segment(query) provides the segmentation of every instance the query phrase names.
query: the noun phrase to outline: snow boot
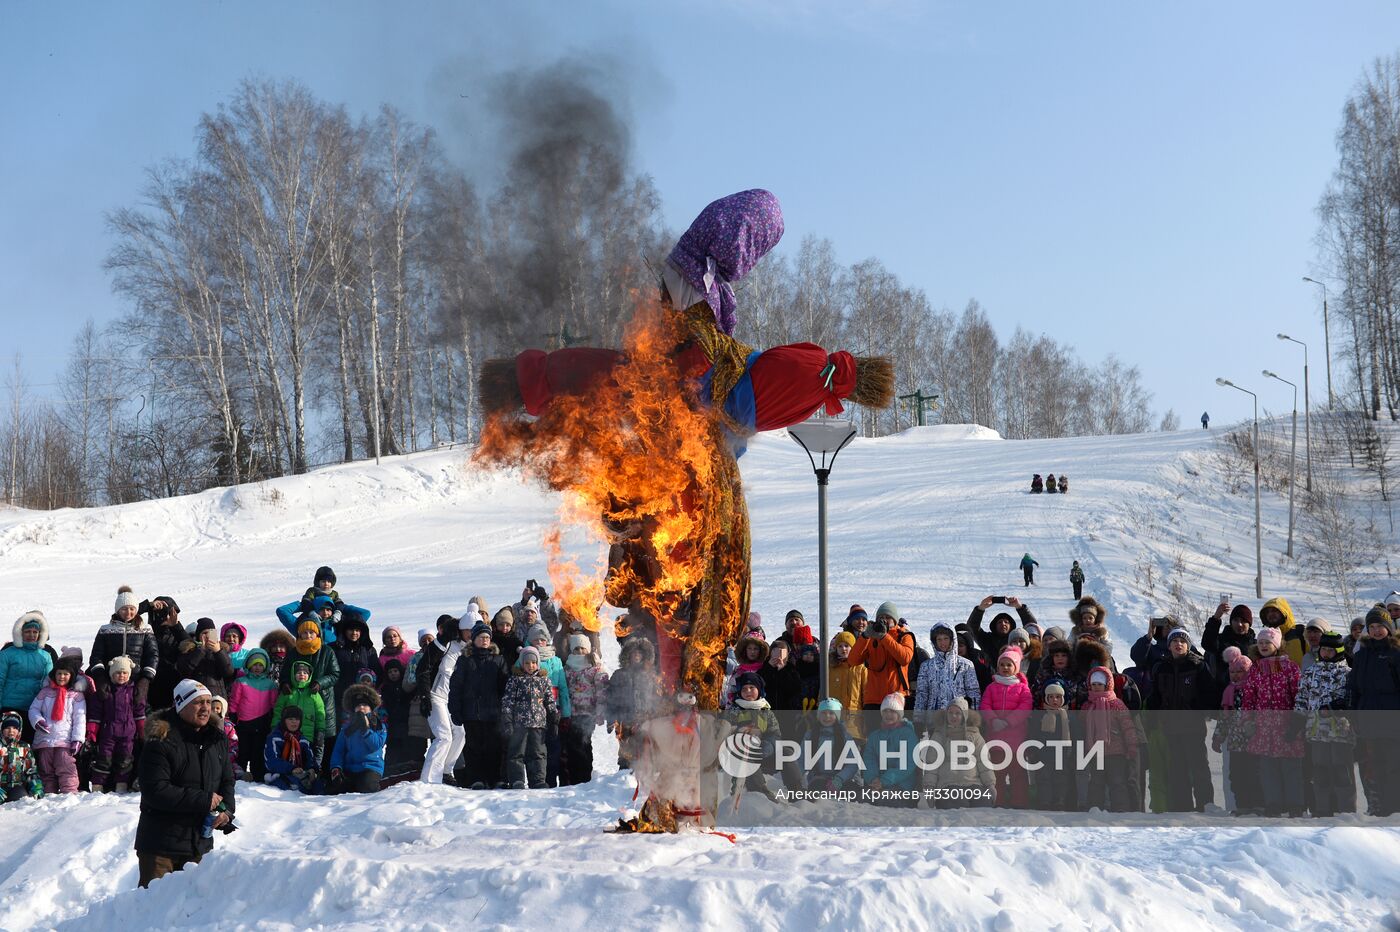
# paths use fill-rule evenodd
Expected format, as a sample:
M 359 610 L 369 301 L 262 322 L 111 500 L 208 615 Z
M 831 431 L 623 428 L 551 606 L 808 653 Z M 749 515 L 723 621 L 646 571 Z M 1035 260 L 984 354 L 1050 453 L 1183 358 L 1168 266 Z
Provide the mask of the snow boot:
M 515 790 L 523 790 L 527 789 L 527 784 L 523 781 L 515 781 L 510 784 L 510 789 Z
M 129 785 L 123 782 L 119 782 L 115 784 L 112 792 L 119 794 L 125 794 L 129 792 Z
M 478 791 L 485 790 L 489 787 L 482 781 L 477 781 L 470 786 L 473 791 Z

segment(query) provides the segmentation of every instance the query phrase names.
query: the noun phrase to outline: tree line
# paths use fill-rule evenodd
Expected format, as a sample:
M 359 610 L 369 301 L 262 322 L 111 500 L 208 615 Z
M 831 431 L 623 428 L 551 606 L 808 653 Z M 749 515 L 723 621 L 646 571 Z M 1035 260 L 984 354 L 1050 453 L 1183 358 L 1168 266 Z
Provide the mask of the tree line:
M 653 180 L 627 163 L 628 131 L 599 91 L 561 66 L 516 79 L 496 103 L 509 142 L 495 191 L 486 192 L 446 158 L 437 134 L 387 105 L 371 116 L 355 117 L 294 82 L 250 81 L 196 125 L 194 154 L 152 167 L 139 202 L 109 214 L 112 245 L 105 265 L 127 311 L 105 329 L 88 324 L 76 335 L 56 393 L 42 399 L 29 385 L 17 358 L 5 378 L 9 402 L 0 426 L 0 482 L 6 503 L 42 508 L 128 502 L 302 472 L 317 465 L 474 440 L 481 423 L 475 383 L 482 360 L 532 347 L 550 349 L 578 342 L 613 346 L 640 296 L 651 296 L 675 231 L 666 230 Z M 1149 430 L 1153 417 L 1137 369 L 1113 358 L 1085 365 L 1071 347 L 1020 329 L 1003 342 L 975 300 L 959 315 L 938 308 L 875 259 L 842 266 L 829 239 L 808 238 L 790 255 L 771 255 L 742 286 L 742 338 L 759 347 L 806 340 L 896 360 L 898 393 L 939 393 L 937 421 L 982 423 L 1016 439 Z M 866 435 L 881 435 L 915 423 L 910 406 L 855 412 Z

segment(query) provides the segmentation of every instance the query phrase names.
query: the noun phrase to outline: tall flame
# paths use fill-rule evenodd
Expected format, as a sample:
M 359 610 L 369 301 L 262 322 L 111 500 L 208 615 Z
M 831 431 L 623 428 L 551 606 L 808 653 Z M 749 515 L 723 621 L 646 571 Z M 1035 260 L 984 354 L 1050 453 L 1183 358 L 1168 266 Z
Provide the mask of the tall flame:
M 538 419 L 531 421 L 517 415 L 494 415 L 488 420 L 476 458 L 485 463 L 520 466 L 526 473 L 564 496 L 557 524 L 545 535 L 552 580 L 563 608 L 594 632 L 601 627 L 597 612 L 604 599 L 619 607 L 641 606 L 656 620 L 659 632 L 687 641 L 685 682 L 701 693 L 702 704 L 713 707 L 719 679 L 713 668 L 723 653 L 727 631 L 740 622 L 748 600 L 748 535 L 738 471 L 717 415 L 694 401 L 695 392 L 675 363 L 674 351 L 687 337 L 678 316 L 659 306 L 645 305 L 633 316 L 624 336 L 624 358 L 609 378 L 586 394 L 556 396 Z M 583 573 L 561 550 L 561 524 L 583 527 L 610 550 L 607 575 Z

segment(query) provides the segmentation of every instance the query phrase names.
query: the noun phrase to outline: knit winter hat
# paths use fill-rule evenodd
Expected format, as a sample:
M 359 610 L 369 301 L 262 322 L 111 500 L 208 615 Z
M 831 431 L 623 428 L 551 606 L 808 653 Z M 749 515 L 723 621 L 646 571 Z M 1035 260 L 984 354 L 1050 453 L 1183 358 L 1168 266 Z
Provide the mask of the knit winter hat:
M 524 612 L 528 613 L 532 612 L 539 616 L 539 600 L 532 596 L 526 601 L 522 607 Z
M 77 666 L 82 667 L 83 653 L 81 647 L 71 646 L 65 646 L 60 649 L 59 654 L 60 660 L 71 660 L 76 662 Z
M 1270 644 L 1276 649 L 1280 647 L 1282 643 L 1282 636 L 1278 628 L 1266 627 L 1256 635 L 1256 643 L 1261 645 L 1266 643 Z
M 1172 640 L 1181 639 L 1186 641 L 1189 649 L 1192 643 L 1190 635 L 1184 628 L 1174 628 L 1167 634 L 1166 643 L 1170 644 Z
M 1089 680 L 1089 684 L 1099 683 L 1110 687 L 1112 683 L 1111 673 L 1103 668 L 1097 668 L 1090 673 Z
M 1234 660 L 1242 655 L 1242 651 L 1237 646 L 1229 646 L 1221 654 L 1222 661 L 1228 666 L 1233 663 Z
M 1024 629 L 1028 636 L 1032 638 L 1042 638 L 1042 630 L 1039 624 L 1035 622 L 1029 622 L 1024 625 Z
M 1304 630 L 1317 630 L 1325 634 L 1332 630 L 1329 622 L 1322 618 L 1316 617 L 1308 620 Z
M 1367 627 L 1373 624 L 1379 624 L 1384 625 L 1388 633 L 1393 636 L 1395 632 L 1395 627 L 1394 623 L 1385 607 L 1378 604 L 1368 611 L 1366 618 Z
M 480 621 L 480 613 L 473 610 L 470 604 L 467 609 L 456 621 L 456 626 L 459 631 L 471 631 Z
M 756 629 L 762 627 L 762 619 L 760 613 L 756 611 L 750 611 L 747 617 L 746 623 L 746 627 L 750 630 Z
M 841 701 L 835 698 L 829 697 L 820 702 L 817 708 L 818 712 L 827 711 L 839 713 L 844 710 Z
M 1029 646 L 1031 639 L 1025 628 L 1015 628 L 1008 634 L 1008 644 L 1014 643 L 1018 643 Z
M 568 642 L 568 647 L 570 652 L 580 648 L 591 650 L 591 641 L 586 635 L 574 634 L 569 637 Z
M 1043 634 L 1042 640 L 1046 642 L 1053 641 L 1067 641 L 1067 636 L 1065 630 L 1058 626 L 1053 626 L 1046 629 Z
M 519 664 L 522 668 L 526 660 L 532 660 L 538 665 L 540 662 L 540 654 L 538 650 L 531 646 L 527 646 L 520 651 L 519 658 Z
M 998 662 L 1003 657 L 1010 657 L 1018 668 L 1023 660 L 1023 653 L 1019 648 L 1012 646 L 1008 646 L 1002 650 L 998 658 Z
M 905 703 L 904 696 L 900 693 L 889 693 L 882 701 L 880 707 L 880 711 L 893 710 L 903 712 L 905 708 Z
M 550 637 L 547 629 L 543 625 L 537 624 L 530 627 L 527 631 L 525 643 L 532 646 L 536 641 L 542 639 L 549 642 Z
M 213 619 L 206 617 L 201 617 L 196 621 L 195 628 L 195 635 L 198 636 L 203 630 L 214 630 L 216 625 Z
M 299 722 L 303 720 L 303 713 L 301 708 L 293 703 L 288 703 L 284 708 L 281 715 L 281 721 L 285 722 L 289 719 L 293 719 Z
M 751 671 L 747 671 L 738 675 L 735 681 L 736 687 L 736 691 L 741 690 L 746 686 L 751 685 L 757 687 L 760 698 L 764 696 L 765 690 L 763 679 L 758 673 Z
M 21 630 L 32 629 L 42 631 L 44 627 L 43 614 L 36 610 L 27 613 L 29 617 L 25 620 L 21 626 Z
M 1246 655 L 1240 654 L 1230 661 L 1229 668 L 1231 674 L 1240 673 L 1247 673 L 1251 670 L 1253 663 L 1251 659 Z
M 356 672 L 356 682 L 364 684 L 373 685 L 377 684 L 378 675 L 372 668 L 362 667 Z
M 868 616 L 865 610 L 858 604 L 853 604 L 850 608 L 848 615 L 844 622 L 848 624 L 856 620 L 868 620 Z
M 1345 640 L 1340 633 L 1328 631 L 1322 635 L 1319 644 L 1319 648 L 1330 647 L 1340 655 L 1345 652 Z
M 124 655 L 119 655 L 108 662 L 108 668 L 109 674 L 113 674 L 123 672 L 130 674 L 134 671 L 135 666 L 132 660 L 128 657 Z
M 893 619 L 897 619 L 901 616 L 896 605 L 891 601 L 886 601 L 881 603 L 876 612 L 876 618 L 883 616 Z
M 485 623 L 479 621 L 472 627 L 470 635 L 472 641 L 483 635 L 490 637 L 492 633 L 491 627 Z
M 295 648 L 297 653 L 303 656 L 312 656 L 319 652 L 322 645 L 321 630 L 319 625 L 316 621 L 308 619 L 301 622 L 297 628 L 296 643 Z
M 177 712 L 181 711 L 192 702 L 201 697 L 210 697 L 211 693 L 203 683 L 192 679 L 183 679 L 176 686 L 174 692 L 174 706 Z
M 12 710 L 7 710 L 0 719 L 0 730 L 14 728 L 22 732 L 24 724 L 23 716 L 20 712 Z
M 1238 603 L 1232 608 L 1229 617 L 1232 622 L 1241 619 L 1253 624 L 1253 613 L 1250 607 L 1242 603 Z
M 244 662 L 245 669 L 251 670 L 252 665 L 256 662 L 261 662 L 266 670 L 271 665 L 269 653 L 260 647 L 259 647 L 250 650 L 246 656 Z
M 421 644 L 424 639 L 434 637 L 433 632 L 426 628 L 419 628 L 417 634 L 418 642 Z
M 1387 608 L 1392 605 L 1400 606 L 1400 590 L 1389 592 L 1382 604 Z
M 1064 687 L 1058 682 L 1052 682 L 1045 686 L 1043 693 L 1045 697 L 1056 696 L 1063 698 L 1065 695 Z
M 855 636 L 851 632 L 842 630 L 833 639 L 833 645 L 838 644 L 844 644 L 848 647 L 854 648 L 856 640 Z
M 805 618 L 800 610 L 794 608 L 789 610 L 786 614 L 785 619 L 785 624 L 791 621 L 795 618 L 800 621 L 805 621 Z
M 965 712 L 970 711 L 970 705 L 968 701 L 965 697 L 959 696 L 952 700 L 948 708 L 958 708 Z
M 123 585 L 118 590 L 115 602 L 114 611 L 119 611 L 128 606 L 135 607 L 139 607 L 139 601 L 133 592 L 130 586 Z

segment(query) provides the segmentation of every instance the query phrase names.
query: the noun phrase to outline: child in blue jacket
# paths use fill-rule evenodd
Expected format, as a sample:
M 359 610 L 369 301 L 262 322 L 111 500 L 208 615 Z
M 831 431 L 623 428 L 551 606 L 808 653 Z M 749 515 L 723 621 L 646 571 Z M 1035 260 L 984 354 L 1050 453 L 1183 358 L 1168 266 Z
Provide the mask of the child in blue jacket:
M 904 703 L 902 693 L 890 693 L 881 704 L 880 711 L 881 725 L 868 736 L 864 758 L 865 765 L 864 784 L 872 790 L 902 793 L 915 790 L 918 784 L 915 753 L 918 737 L 912 724 L 904 718 Z M 881 805 L 913 807 L 917 805 L 917 798 L 906 799 L 901 796 L 876 799 L 876 803 Z
M 278 727 L 268 738 L 264 749 L 265 780 L 268 784 L 283 789 L 294 789 L 304 793 L 314 792 L 317 776 L 315 755 L 310 742 L 301 731 L 303 712 L 299 706 L 289 703 L 282 710 Z
M 381 698 L 373 687 L 362 683 L 358 683 L 347 688 L 344 695 L 344 704 L 348 712 L 347 723 L 338 736 L 330 760 L 330 774 L 334 792 L 353 792 L 357 793 L 378 792 L 384 769 L 387 730 L 379 713 Z

